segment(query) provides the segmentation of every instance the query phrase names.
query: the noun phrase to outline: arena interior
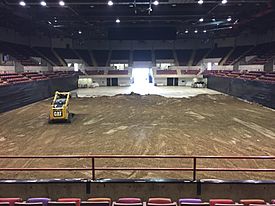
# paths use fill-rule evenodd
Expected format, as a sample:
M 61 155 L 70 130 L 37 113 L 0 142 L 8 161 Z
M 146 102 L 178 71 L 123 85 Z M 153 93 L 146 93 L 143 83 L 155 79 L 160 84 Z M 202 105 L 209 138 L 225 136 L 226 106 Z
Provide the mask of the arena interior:
M 257 206 L 275 205 L 275 169 L 273 165 L 275 158 L 275 0 L 77 0 L 0 0 L 0 175 L 0 206 Z

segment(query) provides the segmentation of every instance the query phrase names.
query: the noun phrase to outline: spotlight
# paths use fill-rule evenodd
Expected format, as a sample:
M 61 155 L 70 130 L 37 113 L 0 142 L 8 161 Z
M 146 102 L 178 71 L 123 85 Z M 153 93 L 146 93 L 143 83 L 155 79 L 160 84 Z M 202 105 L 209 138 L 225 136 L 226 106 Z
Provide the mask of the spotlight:
M 201 18 L 200 17 L 199 22 L 203 22 L 204 20 L 205 19 Z
M 45 1 L 41 1 L 40 4 L 45 7 L 46 5 L 47 7 L 47 3 Z
M 234 27 L 230 26 L 229 29 L 232 29 Z
M 48 24 L 52 25 L 52 22 L 50 21 L 48 21 Z
M 229 22 L 233 19 L 230 17 L 228 17 L 227 20 Z
M 63 1 L 59 1 L 59 5 L 61 6 L 65 6 L 65 2 Z
M 156 0 L 152 3 L 156 6 L 159 5 L 159 1 L 157 0 Z
M 24 1 L 20 1 L 19 4 L 19 5 L 24 7 L 25 5 L 26 7 L 26 3 Z
M 227 3 L 227 0 L 221 0 L 223 1 L 220 3 L 225 4 Z
M 204 30 L 202 31 L 205 33 L 208 31 Z
M 80 30 L 77 32 L 80 34 L 82 34 L 82 31 Z
M 116 20 L 116 23 L 120 23 L 120 19 L 118 17 Z
M 197 28 L 194 32 L 194 33 L 198 33 L 198 32 Z
M 188 31 L 187 29 L 185 32 L 186 34 L 190 32 Z
M 109 5 L 107 6 L 113 6 L 114 2 L 113 4 L 113 1 L 109 0 L 107 4 Z
M 203 0 L 199 0 L 198 3 L 198 4 L 202 5 L 200 4 L 203 4 Z

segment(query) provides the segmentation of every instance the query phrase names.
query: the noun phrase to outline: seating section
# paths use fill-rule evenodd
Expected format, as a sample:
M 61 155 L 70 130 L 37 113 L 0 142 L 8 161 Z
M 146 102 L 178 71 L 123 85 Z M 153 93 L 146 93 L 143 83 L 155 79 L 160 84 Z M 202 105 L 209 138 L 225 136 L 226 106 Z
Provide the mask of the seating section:
M 85 72 L 89 75 L 104 75 L 104 70 L 85 70 Z
M 215 48 L 208 54 L 206 58 L 220 58 L 225 56 L 229 53 L 232 48 L 233 47 L 224 47 L 218 48 L 219 47 Z
M 261 81 L 269 83 L 275 84 L 275 73 L 273 72 L 265 73 L 267 72 L 259 71 L 229 71 L 223 70 L 225 71 L 219 70 L 214 70 L 208 71 L 210 70 L 205 70 L 202 74 L 206 77 L 210 76 L 214 76 L 232 78 L 237 78 L 246 80 Z
M 200 71 L 201 70 L 181 70 L 181 74 L 184 75 L 198 75 Z
M 209 51 L 209 49 L 199 49 L 201 50 L 196 50 L 196 51 L 193 62 L 193 66 L 197 66 L 199 63 L 205 56 Z
M 14 44 L 6 42 L 0 42 L 0 51 L 4 53 L 5 55 L 9 55 L 11 56 L 25 66 L 36 66 L 40 64 L 34 59 L 31 57 L 39 57 L 39 55 L 30 47 L 24 45 Z
M 53 78 L 57 78 L 68 77 L 79 74 L 76 72 L 67 72 L 57 71 L 55 72 L 47 72 L 43 73 L 31 72 L 27 72 L 19 74 L 20 73 L 0 73 L 0 86 L 7 86 L 12 84 L 25 83 L 34 81 L 38 81 L 47 80 Z
M 94 66 L 90 55 L 88 50 L 75 50 L 78 54 L 88 65 L 89 66 Z
M 177 70 L 157 70 L 156 73 L 158 75 L 177 75 Z
M 128 61 L 130 57 L 130 51 L 128 50 L 113 50 L 111 56 L 111 60 L 126 60 Z
M 77 55 L 75 54 L 73 50 L 69 49 L 61 48 L 56 48 L 54 49 L 55 51 L 61 58 L 66 59 L 79 59 Z
M 275 202 L 275 200 L 271 200 L 271 203 L 267 203 L 264 199 L 242 199 L 238 202 L 235 202 L 231 199 L 210 199 L 209 202 L 205 202 L 201 199 L 197 198 L 182 198 L 174 202 L 171 198 L 157 197 L 149 198 L 145 203 L 141 198 L 133 197 L 124 197 L 112 202 L 111 198 L 89 198 L 87 201 L 83 201 L 79 198 L 60 198 L 56 201 L 52 201 L 51 199 L 47 198 L 30 198 L 23 202 L 21 198 L 0 198 L 0 205 L 3 206 L 112 206 L 110 205 L 117 206 L 147 206 L 145 205 L 152 206 L 178 206 L 176 205 L 183 206 L 258 206 L 262 205 L 264 206 L 273 205 Z
M 253 58 L 247 63 L 250 64 L 261 65 L 266 64 L 271 57 L 275 55 L 275 50 L 274 45 L 275 47 L 275 42 L 270 42 L 272 43 L 268 43 L 255 46 L 246 56 L 255 56 L 255 58 Z
M 152 55 L 151 50 L 135 50 L 133 53 L 133 60 L 136 61 L 152 61 Z
M 108 75 L 128 75 L 128 70 L 108 70 Z
M 225 65 L 231 65 L 234 61 L 238 59 L 248 51 L 254 47 L 252 46 L 237 46 L 239 47 L 235 47 L 234 51 L 233 51 L 224 64 Z
M 180 66 L 187 66 L 191 57 L 192 53 L 192 50 L 176 50 L 177 57 L 179 65 Z
M 57 66 L 62 66 L 61 62 L 59 61 L 52 51 L 51 48 L 45 47 L 35 47 L 36 50 L 52 62 Z
M 173 52 L 172 50 L 155 50 L 155 58 L 158 60 L 173 59 L 174 59 Z
M 98 66 L 106 66 L 108 58 L 109 52 L 108 50 L 95 50 L 94 49 L 93 54 Z

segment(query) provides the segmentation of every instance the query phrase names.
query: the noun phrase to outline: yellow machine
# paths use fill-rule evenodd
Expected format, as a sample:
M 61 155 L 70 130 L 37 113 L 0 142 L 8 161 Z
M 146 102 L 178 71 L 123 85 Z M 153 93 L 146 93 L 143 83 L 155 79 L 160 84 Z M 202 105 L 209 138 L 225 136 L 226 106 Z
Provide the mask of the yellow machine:
M 73 118 L 74 114 L 69 112 L 68 105 L 69 105 L 70 93 L 68 92 L 60 92 L 56 91 L 53 101 L 51 105 L 50 113 L 49 118 L 49 123 L 58 122 L 66 122 L 71 123 Z

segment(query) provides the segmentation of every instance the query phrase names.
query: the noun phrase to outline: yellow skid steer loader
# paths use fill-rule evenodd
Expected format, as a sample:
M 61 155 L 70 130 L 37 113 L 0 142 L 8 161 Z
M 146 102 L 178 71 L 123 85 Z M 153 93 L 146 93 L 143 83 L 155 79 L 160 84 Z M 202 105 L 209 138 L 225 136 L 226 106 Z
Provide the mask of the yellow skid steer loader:
M 59 122 L 64 122 L 71 123 L 74 116 L 74 114 L 69 112 L 69 110 L 68 105 L 69 107 L 70 92 L 60 92 L 56 91 L 53 101 L 51 105 L 50 113 L 48 122 L 50 123 Z

